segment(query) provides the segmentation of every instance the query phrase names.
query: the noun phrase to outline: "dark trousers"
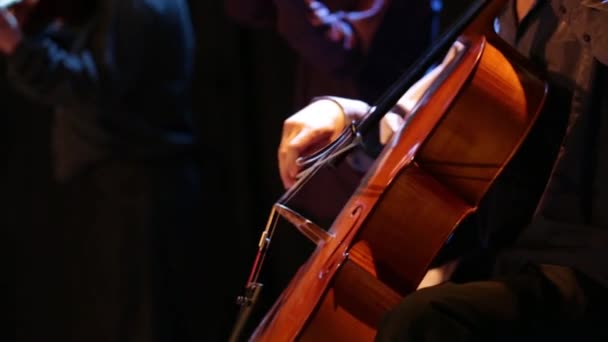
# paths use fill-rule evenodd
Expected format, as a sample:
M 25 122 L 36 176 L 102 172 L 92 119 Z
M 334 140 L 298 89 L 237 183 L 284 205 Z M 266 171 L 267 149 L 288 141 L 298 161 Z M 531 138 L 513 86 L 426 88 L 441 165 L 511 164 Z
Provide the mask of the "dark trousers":
M 204 303 L 205 259 L 201 254 L 206 243 L 199 216 L 205 208 L 201 202 L 200 171 L 195 161 L 171 160 L 145 162 L 119 161 L 105 162 L 87 169 L 60 187 L 60 223 L 55 230 L 62 237 L 56 248 L 59 254 L 61 272 L 52 281 L 59 283 L 63 290 L 57 294 L 61 299 L 61 306 L 55 309 L 55 319 L 63 328 L 62 341 L 115 342 L 157 342 L 205 340 L 203 307 Z
M 507 275 L 488 281 L 482 281 L 459 284 L 447 283 L 433 287 L 422 289 L 409 295 L 393 310 L 389 312 L 380 324 L 376 338 L 376 342 L 399 341 L 425 342 L 430 341 L 448 341 L 452 342 L 473 341 L 608 341 L 605 327 L 608 323 L 607 312 L 603 307 L 607 302 L 608 291 L 568 268 L 556 266 L 544 265 L 540 267 L 528 267 L 520 273 Z

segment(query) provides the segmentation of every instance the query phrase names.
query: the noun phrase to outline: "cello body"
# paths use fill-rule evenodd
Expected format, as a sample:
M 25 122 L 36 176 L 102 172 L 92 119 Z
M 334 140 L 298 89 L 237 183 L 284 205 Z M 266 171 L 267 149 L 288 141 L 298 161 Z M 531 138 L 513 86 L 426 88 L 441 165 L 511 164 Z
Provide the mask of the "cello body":
M 324 224 L 316 224 L 317 218 L 309 216 L 309 211 L 296 201 L 284 201 L 276 205 L 279 211 L 290 220 L 303 235 L 314 244 L 313 252 L 299 269 L 250 337 L 250 341 L 373 341 L 378 323 L 383 315 L 403 298 L 416 289 L 426 271 L 464 219 L 475 212 L 487 191 L 520 147 L 539 116 L 548 94 L 548 86 L 541 74 L 534 71 L 523 57 L 493 34 L 480 28 L 489 26 L 490 20 L 481 20 L 471 25 L 458 39 L 465 46 L 427 91 L 402 128 L 395 133 L 350 195 L 345 198 L 330 225 L 327 216 L 318 218 Z M 492 2 L 490 11 L 496 12 L 506 1 Z

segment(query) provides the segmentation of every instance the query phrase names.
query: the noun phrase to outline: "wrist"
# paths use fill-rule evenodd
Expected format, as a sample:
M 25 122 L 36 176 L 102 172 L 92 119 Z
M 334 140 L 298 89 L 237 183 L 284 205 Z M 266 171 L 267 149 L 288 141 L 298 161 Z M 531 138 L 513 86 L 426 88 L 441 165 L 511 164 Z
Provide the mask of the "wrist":
M 342 123 L 342 127 L 345 127 L 352 123 L 353 120 L 350 118 L 346 110 L 338 98 L 331 96 L 317 96 L 319 97 L 314 97 L 311 101 L 311 103 L 313 103 L 322 101 L 326 101 L 331 103 L 338 108 L 341 115 Z
M 351 124 L 355 123 L 361 119 L 366 115 L 370 108 L 368 104 L 362 101 L 344 98 L 333 96 L 320 96 L 312 98 L 311 103 L 319 101 L 328 101 L 332 103 L 339 108 L 342 115 L 343 127 L 346 127 Z

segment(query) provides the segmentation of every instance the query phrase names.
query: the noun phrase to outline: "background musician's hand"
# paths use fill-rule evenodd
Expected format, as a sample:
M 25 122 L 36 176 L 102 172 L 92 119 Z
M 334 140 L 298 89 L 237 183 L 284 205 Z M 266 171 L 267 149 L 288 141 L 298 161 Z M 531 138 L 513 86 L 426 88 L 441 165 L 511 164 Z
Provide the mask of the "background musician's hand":
M 22 33 L 18 21 L 14 15 L 10 11 L 6 9 L 0 9 L 0 51 L 7 55 L 11 54 L 22 39 Z
M 457 41 L 452 46 L 444 58 L 441 64 L 435 67 L 426 74 L 408 89 L 406 93 L 400 98 L 392 112 L 387 113 L 381 120 L 380 125 L 380 142 L 385 145 L 396 131 L 400 129 L 404 123 L 413 112 L 416 107 L 432 84 L 436 81 L 439 76 L 449 63 L 455 59 L 458 53 L 464 49 L 464 45 Z M 395 113 L 397 112 L 402 113 L 401 115 Z
M 380 122 L 379 134 L 380 144 L 386 144 L 396 131 L 400 129 L 404 122 L 404 118 L 400 115 L 392 112 L 389 112 L 383 116 Z
M 346 116 L 341 106 L 332 100 L 322 99 L 313 102 L 288 118 L 284 122 L 282 136 L 278 151 L 278 162 L 281 179 L 285 188 L 290 188 L 295 182 L 300 169 L 297 163 L 297 159 L 325 146 L 338 137 L 347 123 Z

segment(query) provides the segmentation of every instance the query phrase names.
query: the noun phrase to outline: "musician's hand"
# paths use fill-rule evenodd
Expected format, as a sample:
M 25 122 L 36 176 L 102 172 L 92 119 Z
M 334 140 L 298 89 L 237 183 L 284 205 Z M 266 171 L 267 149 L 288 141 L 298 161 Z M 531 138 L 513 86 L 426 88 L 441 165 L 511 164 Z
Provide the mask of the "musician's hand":
M 7 55 L 11 54 L 15 49 L 22 39 L 22 32 L 19 26 L 19 24 L 16 18 L 12 13 L 5 9 L 1 9 L 0 12 L 0 52 L 1 52 Z
M 442 63 L 430 71 L 408 89 L 406 93 L 399 99 L 393 111 L 403 113 L 400 115 L 390 112 L 383 117 L 380 123 L 380 142 L 385 145 L 395 132 L 400 129 L 404 122 L 408 117 L 412 115 L 416 107 L 423 97 L 430 86 L 434 83 L 441 73 L 451 61 L 455 59 L 457 54 L 464 49 L 464 45 L 457 41 L 452 46 L 445 57 Z
M 297 161 L 301 157 L 309 155 L 330 143 L 337 138 L 348 124 L 365 116 L 369 110 L 369 105 L 363 101 L 338 97 L 324 97 L 316 100 L 284 121 L 282 138 L 278 150 L 278 159 L 281 179 L 286 188 L 292 187 L 301 168 Z
M 284 121 L 282 136 L 278 151 L 278 162 L 281 179 L 285 188 L 291 187 L 295 182 L 300 169 L 297 163 L 297 159 L 326 145 L 338 137 L 346 125 L 345 115 L 341 106 L 333 101 L 324 99 L 313 102 L 288 118 Z

